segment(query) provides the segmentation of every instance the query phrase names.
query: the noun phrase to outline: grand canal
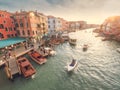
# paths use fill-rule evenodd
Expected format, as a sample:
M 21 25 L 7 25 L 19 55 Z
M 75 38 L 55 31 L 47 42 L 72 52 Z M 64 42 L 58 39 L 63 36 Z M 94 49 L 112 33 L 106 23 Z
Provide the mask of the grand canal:
M 98 34 L 92 32 L 92 29 L 88 29 L 86 30 L 78 31 L 73 34 L 77 37 L 77 45 L 75 46 L 70 46 L 68 42 L 65 43 L 60 45 L 56 46 L 55 50 L 57 51 L 57 55 L 52 57 L 49 57 L 47 63 L 41 66 L 35 63 L 31 60 L 30 61 L 33 65 L 37 71 L 36 75 L 34 79 L 24 79 L 23 77 L 19 77 L 15 78 L 14 82 L 9 81 L 6 76 L 3 68 L 0 69 L 0 90 L 120 90 L 120 53 L 119 53 L 115 50 L 120 47 L 120 43 L 119 43 L 112 41 L 101 41 L 102 37 L 94 37 Z M 71 61 L 72 58 L 79 60 L 78 66 L 77 67 L 74 71 L 74 72 L 69 73 L 66 71 L 66 67 L 67 63 Z M 88 50 L 85 52 L 82 51 L 82 48 L 83 44 L 88 44 L 89 46 Z M 27 55 L 25 56 L 29 58 Z

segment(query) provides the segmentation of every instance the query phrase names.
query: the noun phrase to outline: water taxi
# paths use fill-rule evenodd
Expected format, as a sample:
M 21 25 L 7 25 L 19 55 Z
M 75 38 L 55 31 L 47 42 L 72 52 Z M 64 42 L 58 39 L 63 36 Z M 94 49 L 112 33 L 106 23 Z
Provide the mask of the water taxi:
M 32 77 L 36 72 L 36 71 L 32 65 L 27 58 L 23 57 L 18 59 L 17 58 L 17 62 L 24 77 L 27 78 Z
M 28 53 L 31 58 L 37 63 L 41 65 L 47 62 L 47 59 L 38 52 L 33 50 L 34 51 L 32 51 Z

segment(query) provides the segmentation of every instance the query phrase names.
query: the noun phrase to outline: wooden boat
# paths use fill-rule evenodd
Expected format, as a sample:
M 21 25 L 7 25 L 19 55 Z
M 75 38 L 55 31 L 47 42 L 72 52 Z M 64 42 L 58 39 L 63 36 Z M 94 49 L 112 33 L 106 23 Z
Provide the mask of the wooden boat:
M 33 51 L 30 52 L 29 55 L 35 62 L 41 65 L 42 64 L 46 63 L 47 61 L 45 57 L 43 56 L 38 52 L 33 50 Z
M 84 44 L 83 47 L 83 51 L 86 51 L 88 49 L 88 45 Z
M 27 78 L 32 77 L 36 72 L 36 71 L 32 65 L 27 58 L 23 57 L 18 59 L 17 58 L 17 62 L 24 77 Z
M 77 60 L 73 59 L 72 62 L 67 65 L 67 69 L 68 73 L 69 71 L 73 71 L 77 65 L 78 61 L 77 63 Z

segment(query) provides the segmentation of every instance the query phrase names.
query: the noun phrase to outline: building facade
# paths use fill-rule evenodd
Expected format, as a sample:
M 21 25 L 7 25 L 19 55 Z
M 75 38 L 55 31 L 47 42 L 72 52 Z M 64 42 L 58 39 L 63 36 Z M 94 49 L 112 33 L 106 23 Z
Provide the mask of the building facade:
M 69 21 L 69 29 L 70 31 L 74 31 L 82 29 L 85 29 L 87 27 L 87 23 L 84 21 Z
M 40 37 L 45 34 L 46 34 L 48 30 L 47 21 L 47 17 L 43 14 L 39 13 L 36 11 L 30 11 L 26 12 L 28 11 L 22 11 L 22 10 L 19 12 L 14 13 L 15 23 L 16 29 L 19 37 Z
M 17 36 L 16 31 L 15 25 L 14 24 L 14 20 L 11 13 L 9 12 L 0 10 L 0 40 L 6 39 L 9 38 L 16 37 Z
M 59 18 L 52 16 L 48 16 L 48 31 L 49 33 L 53 33 L 59 31 L 63 30 L 62 29 L 62 23 L 61 18 Z

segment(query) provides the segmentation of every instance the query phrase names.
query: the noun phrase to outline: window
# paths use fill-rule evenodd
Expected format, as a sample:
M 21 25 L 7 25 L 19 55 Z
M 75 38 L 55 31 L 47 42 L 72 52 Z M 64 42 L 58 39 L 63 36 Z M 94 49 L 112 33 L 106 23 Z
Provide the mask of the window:
M 50 28 L 50 25 L 47 27 Z
M 28 23 L 26 23 L 27 29 L 28 27 Z
M 20 35 L 20 31 L 18 30 L 17 29 L 17 34 Z
M 8 28 L 6 26 L 5 30 L 8 31 Z
M 0 24 L 0 29 L 4 29 L 4 25 L 2 24 Z
M 14 26 L 14 31 L 16 31 L 16 28 Z
M 16 22 L 15 27 L 19 27 L 18 22 L 17 24 Z
M 2 33 L 0 33 L 0 38 L 4 38 L 4 37 Z
M 33 30 L 33 36 L 35 34 Z
M 55 20 L 53 20 L 53 23 L 55 23 Z
M 3 22 L 6 23 L 6 21 Z
M 12 37 L 15 37 L 13 36 L 15 35 L 11 34 Z
M 10 38 L 11 37 L 8 33 L 7 37 Z
M 29 36 L 30 34 L 30 30 L 27 30 L 28 34 Z
M 23 35 L 25 35 L 24 29 L 22 32 Z
M 17 37 L 17 34 L 14 35 Z
M 20 27 L 23 27 L 23 23 L 20 23 Z
M 37 27 L 40 28 L 40 24 L 37 24 Z

